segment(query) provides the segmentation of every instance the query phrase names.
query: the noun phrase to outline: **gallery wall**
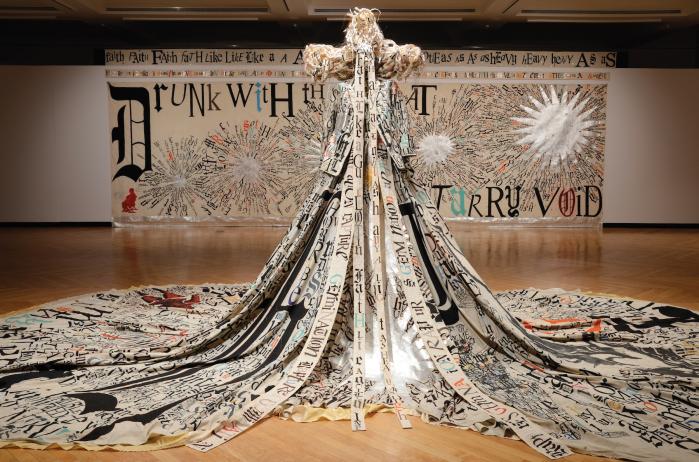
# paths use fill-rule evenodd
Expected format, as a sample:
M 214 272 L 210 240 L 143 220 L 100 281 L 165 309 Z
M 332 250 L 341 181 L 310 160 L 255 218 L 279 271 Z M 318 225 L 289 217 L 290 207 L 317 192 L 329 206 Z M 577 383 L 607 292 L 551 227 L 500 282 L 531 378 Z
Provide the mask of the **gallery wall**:
M 111 220 L 108 115 L 104 70 L 103 66 L 0 66 L 0 136 L 3 140 L 2 165 L 0 172 L 0 222 L 105 222 Z M 699 183 L 696 179 L 699 169 L 699 71 L 695 69 L 617 69 L 612 72 L 608 90 L 607 144 L 605 156 L 604 223 L 699 223 Z
M 605 160 L 605 223 L 699 223 L 699 84 L 699 69 L 615 69 L 610 80 L 608 91 L 607 138 Z
M 39 222 L 110 221 L 110 170 L 106 92 L 104 68 L 97 66 L 0 66 L 0 136 L 2 143 L 0 178 L 0 221 Z

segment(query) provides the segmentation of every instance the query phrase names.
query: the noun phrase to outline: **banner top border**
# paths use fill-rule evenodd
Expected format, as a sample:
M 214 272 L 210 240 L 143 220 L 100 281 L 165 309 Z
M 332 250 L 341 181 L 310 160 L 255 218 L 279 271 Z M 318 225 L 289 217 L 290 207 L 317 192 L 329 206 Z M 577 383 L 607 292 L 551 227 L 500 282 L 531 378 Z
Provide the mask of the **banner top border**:
M 138 48 L 136 49 L 105 49 L 105 65 L 109 67 L 132 66 L 136 65 L 157 67 L 170 66 L 193 66 L 197 65 L 222 66 L 289 65 L 303 66 L 302 48 L 228 48 L 208 49 L 198 48 L 192 49 Z M 426 66 L 451 67 L 483 67 L 494 68 L 509 67 L 530 68 L 535 67 L 588 69 L 592 68 L 611 69 L 616 67 L 618 53 L 611 51 L 541 51 L 436 49 L 423 51 Z

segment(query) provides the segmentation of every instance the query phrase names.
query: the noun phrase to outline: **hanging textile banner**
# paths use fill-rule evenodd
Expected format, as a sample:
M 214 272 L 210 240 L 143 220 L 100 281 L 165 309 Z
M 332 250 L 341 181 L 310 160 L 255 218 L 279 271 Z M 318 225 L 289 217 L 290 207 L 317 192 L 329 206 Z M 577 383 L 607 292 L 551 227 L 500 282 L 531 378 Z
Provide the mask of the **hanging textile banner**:
M 303 65 L 302 49 L 232 49 L 124 49 L 105 50 L 105 62 L 107 66 L 146 65 L 246 65 Z M 436 64 L 443 65 L 502 66 L 585 68 L 616 68 L 616 52 L 576 52 L 461 50 L 423 50 L 426 65 Z
M 334 83 L 314 84 L 303 74 L 301 50 L 106 50 L 106 67 L 111 147 L 113 220 L 116 225 L 140 223 L 289 223 L 314 180 L 325 144 L 338 141 L 324 138 L 323 115 L 337 91 Z M 412 136 L 402 142 L 416 153 L 411 159 L 416 177 L 432 195 L 442 214 L 450 219 L 501 223 L 588 226 L 601 224 L 607 81 L 616 61 L 615 53 L 436 50 L 425 52 L 427 65 L 422 73 L 398 84 L 410 110 Z

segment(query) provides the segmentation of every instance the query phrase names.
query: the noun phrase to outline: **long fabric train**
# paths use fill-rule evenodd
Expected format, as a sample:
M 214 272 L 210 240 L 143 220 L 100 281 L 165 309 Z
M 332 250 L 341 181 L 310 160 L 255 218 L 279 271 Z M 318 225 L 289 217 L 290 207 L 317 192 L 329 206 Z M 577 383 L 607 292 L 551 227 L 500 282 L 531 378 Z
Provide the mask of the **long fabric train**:
M 26 447 L 77 447 L 134 450 L 183 445 L 206 451 L 232 438 L 273 412 L 289 412 L 300 407 L 350 408 L 353 430 L 365 430 L 364 409 L 377 404 L 392 407 L 404 429 L 411 426 L 406 414 L 417 411 L 427 421 L 472 429 L 488 435 L 516 437 L 552 459 L 579 452 L 649 461 L 698 459 L 697 377 L 699 316 L 691 311 L 653 303 L 533 289 L 494 295 L 462 254 L 427 193 L 411 179 L 410 159 L 412 147 L 402 101 L 392 81 L 376 79 L 410 70 L 415 48 L 401 48 L 381 36 L 370 11 L 356 11 L 346 46 L 339 52 L 323 45 L 324 58 L 308 59 L 322 77 L 347 75 L 347 62 L 353 67 L 352 81 L 340 84 L 335 106 L 328 116 L 326 148 L 316 185 L 254 284 L 239 286 L 212 285 L 111 291 L 56 302 L 2 320 L 0 327 L 0 445 Z

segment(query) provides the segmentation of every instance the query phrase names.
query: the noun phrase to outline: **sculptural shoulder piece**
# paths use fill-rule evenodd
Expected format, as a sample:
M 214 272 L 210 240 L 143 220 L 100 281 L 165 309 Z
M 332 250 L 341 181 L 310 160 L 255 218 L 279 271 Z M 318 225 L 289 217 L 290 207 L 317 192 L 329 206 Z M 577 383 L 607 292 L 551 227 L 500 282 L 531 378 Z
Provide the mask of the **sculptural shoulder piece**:
M 338 47 L 321 44 L 311 44 L 306 47 L 303 54 L 306 73 L 316 81 L 324 81 L 331 77 L 340 80 L 350 80 L 354 73 L 354 64 L 356 53 L 361 50 L 374 56 L 376 65 L 376 74 L 378 78 L 387 79 L 399 79 L 404 78 L 420 69 L 424 63 L 423 57 L 420 48 L 412 44 L 398 45 L 392 40 L 385 39 L 378 25 L 374 10 L 356 8 L 349 13 L 350 23 L 346 30 L 345 43 Z

